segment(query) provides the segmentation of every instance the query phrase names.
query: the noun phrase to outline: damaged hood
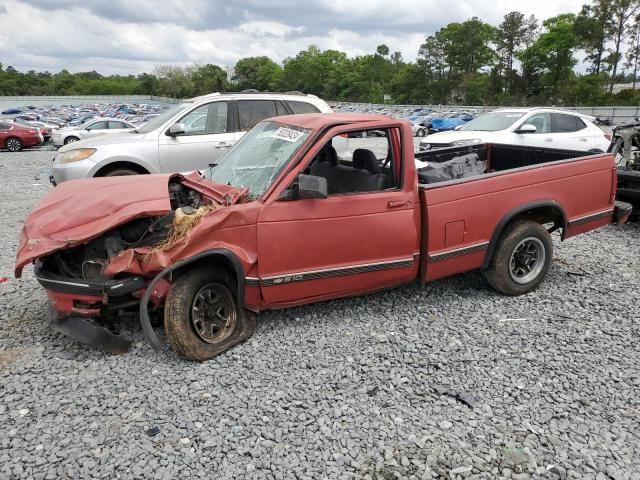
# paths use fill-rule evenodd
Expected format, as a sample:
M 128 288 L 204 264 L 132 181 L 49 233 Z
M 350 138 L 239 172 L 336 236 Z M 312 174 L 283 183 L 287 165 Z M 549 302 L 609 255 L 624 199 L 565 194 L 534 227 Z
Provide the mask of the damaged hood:
M 17 253 L 15 276 L 20 277 L 23 267 L 36 259 L 60 250 L 83 244 L 120 225 L 140 217 L 157 216 L 165 214 L 171 210 L 168 187 L 170 179 L 178 180 L 184 185 L 194 189 L 218 203 L 229 205 L 237 202 L 246 190 L 227 186 L 213 184 L 194 173 L 186 177 L 168 174 L 95 178 L 69 181 L 57 186 L 38 204 L 25 221 Z
M 77 180 L 65 182 L 52 190 L 36 207 L 27 218 L 24 224 L 18 249 L 15 274 L 19 278 L 23 266 L 40 257 L 62 249 L 78 245 L 98 236 L 102 233 L 137 217 L 149 215 L 160 215 L 170 210 L 168 190 L 169 175 L 148 175 L 143 178 L 138 176 L 107 177 Z

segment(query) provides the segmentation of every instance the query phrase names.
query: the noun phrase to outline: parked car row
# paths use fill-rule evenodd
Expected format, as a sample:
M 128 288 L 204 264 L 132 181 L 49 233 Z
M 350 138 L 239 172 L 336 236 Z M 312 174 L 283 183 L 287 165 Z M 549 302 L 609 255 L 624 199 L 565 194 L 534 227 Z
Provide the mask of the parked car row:
M 4 123 L 10 123 L 21 127 L 38 129 L 42 135 L 43 139 L 40 143 L 47 142 L 51 139 L 56 147 L 82 139 L 102 134 L 119 133 L 132 130 L 143 125 L 150 120 L 156 117 L 170 106 L 165 105 L 127 104 L 97 104 L 76 106 L 68 105 L 60 106 L 13 108 L 3 110 L 2 114 L 7 116 L 0 119 Z M 35 146 L 28 141 L 16 142 L 9 142 L 13 148 L 24 148 Z M 10 148 L 1 143 L 0 148 Z

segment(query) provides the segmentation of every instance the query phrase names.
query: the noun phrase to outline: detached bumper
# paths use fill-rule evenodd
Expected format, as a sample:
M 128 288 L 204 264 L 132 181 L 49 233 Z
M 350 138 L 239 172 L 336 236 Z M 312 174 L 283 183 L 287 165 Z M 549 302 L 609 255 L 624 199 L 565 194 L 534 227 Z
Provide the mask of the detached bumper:
M 93 319 L 70 315 L 67 316 L 59 314 L 50 304 L 47 315 L 47 323 L 52 329 L 61 333 L 77 341 L 94 346 L 111 353 L 124 353 L 128 351 L 131 345 L 130 341 L 119 336 L 111 332 L 104 327 L 96 323 Z

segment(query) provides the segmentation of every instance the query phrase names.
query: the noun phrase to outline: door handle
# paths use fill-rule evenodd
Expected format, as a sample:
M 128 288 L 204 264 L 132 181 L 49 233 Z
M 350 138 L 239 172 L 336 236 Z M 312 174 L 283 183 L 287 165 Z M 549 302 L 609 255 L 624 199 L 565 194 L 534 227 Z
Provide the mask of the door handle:
M 545 140 L 543 141 L 548 142 L 552 142 L 553 140 L 552 138 L 548 137 L 543 139 Z
M 405 200 L 396 200 L 394 201 L 389 201 L 388 204 L 388 208 L 397 208 L 408 207 L 410 206 L 410 202 Z
M 580 138 L 579 141 L 583 142 L 587 142 L 588 140 L 588 138 Z
M 215 148 L 228 148 L 232 146 L 233 145 L 227 142 L 218 142 L 215 146 Z

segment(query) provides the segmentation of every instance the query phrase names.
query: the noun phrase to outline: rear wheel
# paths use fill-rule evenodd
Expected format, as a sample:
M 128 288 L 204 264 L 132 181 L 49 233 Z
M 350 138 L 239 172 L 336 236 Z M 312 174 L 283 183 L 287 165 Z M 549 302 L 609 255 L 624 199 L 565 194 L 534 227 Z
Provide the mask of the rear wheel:
M 553 246 L 551 238 L 544 226 L 536 222 L 527 220 L 517 222 L 509 226 L 499 239 L 497 246 L 489 267 L 485 274 L 486 279 L 492 287 L 503 294 L 515 296 L 524 294 L 537 288 L 547 274 L 551 264 L 553 253 Z
M 165 304 L 165 331 L 173 350 L 190 360 L 203 361 L 214 357 L 251 336 L 255 330 L 255 319 L 238 304 L 232 277 L 225 270 L 204 268 L 197 268 L 178 277 L 173 283 Z
M 360 137 L 363 138 L 367 138 L 368 135 L 367 131 L 363 131 L 360 133 Z
M 7 149 L 8 150 L 12 152 L 17 152 L 23 149 L 23 145 L 22 141 L 18 138 L 15 137 L 11 137 L 6 140 L 5 145 Z
M 419 129 L 417 132 L 417 136 L 420 137 L 424 137 L 426 132 L 425 131 L 424 129 Z
M 80 139 L 74 136 L 70 136 L 66 138 L 65 137 L 64 144 L 66 145 L 70 143 L 73 143 L 78 141 Z

